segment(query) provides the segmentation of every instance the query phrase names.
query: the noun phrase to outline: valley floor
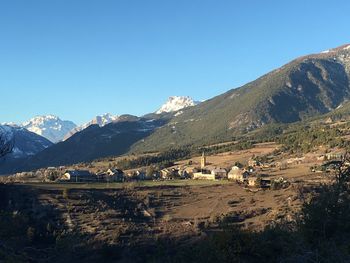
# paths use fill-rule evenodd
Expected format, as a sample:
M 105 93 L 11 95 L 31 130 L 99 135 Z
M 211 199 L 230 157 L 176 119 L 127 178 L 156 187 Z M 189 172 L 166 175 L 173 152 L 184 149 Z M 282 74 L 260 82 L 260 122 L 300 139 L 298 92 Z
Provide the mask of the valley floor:
M 27 222 L 36 222 L 43 225 L 43 229 L 53 226 L 55 230 L 49 235 L 54 235 L 53 247 L 68 246 L 71 253 L 75 253 L 76 249 L 83 251 L 76 255 L 76 261 L 95 262 L 106 258 L 106 253 L 113 248 L 113 255 L 118 255 L 118 262 L 143 262 L 143 255 L 151 258 L 159 249 L 160 244 L 176 244 L 176 249 L 197 244 L 206 238 L 222 231 L 222 223 L 240 227 L 254 232 L 282 222 L 294 222 L 296 214 L 302 206 L 303 198 L 301 189 L 312 188 L 330 180 L 322 174 L 311 172 L 310 167 L 320 163 L 309 157 L 300 162 L 291 162 L 286 169 L 271 167 L 264 168 L 259 172 L 268 174 L 270 178 L 286 178 L 290 184 L 287 188 L 277 190 L 256 188 L 249 188 L 242 184 L 226 180 L 209 181 L 205 180 L 187 180 L 145 181 L 122 183 L 13 183 L 0 185 L 1 200 L 6 211 L 11 211 L 17 215 L 28 215 L 31 219 Z M 211 165 L 220 165 L 233 162 L 240 154 L 225 153 L 221 155 L 207 157 Z M 27 255 L 25 250 L 27 246 L 16 241 L 12 245 L 18 253 Z M 70 262 L 72 254 L 61 258 L 53 253 L 56 262 Z M 19 238 L 26 239 L 31 230 L 29 226 Z M 91 254 L 83 249 L 94 249 L 103 255 Z M 247 150 L 245 157 L 251 156 L 253 150 Z M 262 152 L 270 152 L 276 147 L 274 146 Z M 112 257 L 109 262 L 116 262 Z M 0 242 L 0 259 L 2 246 Z M 194 157 L 193 162 L 199 161 Z M 166 245 L 167 249 L 172 246 Z
M 140 246 L 146 245 L 159 240 L 168 240 L 185 244 L 189 244 L 208 235 L 213 231 L 218 231 L 218 222 L 225 218 L 229 218 L 235 224 L 239 224 L 248 229 L 259 230 L 279 218 L 292 219 L 293 213 L 301 206 L 294 186 L 280 190 L 249 190 L 238 184 L 225 181 L 182 181 L 156 182 L 140 184 L 65 184 L 26 184 L 2 186 L 7 188 L 9 201 L 15 206 L 21 207 L 20 209 L 41 218 L 49 217 L 52 224 L 61 226 L 69 232 L 78 234 L 88 243 L 97 246 L 102 244 L 116 245 L 121 247 Z M 22 191 L 27 196 L 25 202 L 19 204 L 18 196 Z
M 119 249 L 117 253 L 113 250 L 119 262 L 143 262 L 142 254 L 150 257 L 159 250 L 159 244 L 176 244 L 176 248 L 187 247 L 215 234 L 222 232 L 224 223 L 254 232 L 263 230 L 268 226 L 284 222 L 293 222 L 297 213 L 302 206 L 303 198 L 301 189 L 312 188 L 330 180 L 324 174 L 312 172 L 310 168 L 316 165 L 320 165 L 323 161 L 317 161 L 318 154 L 306 156 L 302 159 L 280 156 L 278 160 L 289 164 L 284 170 L 275 166 L 261 167 L 258 173 L 267 174 L 269 178 L 285 178 L 289 183 L 288 187 L 278 190 L 255 188 L 250 188 L 236 182 L 225 180 L 185 180 L 143 181 L 123 183 L 40 183 L 31 182 L 0 184 L 0 209 L 2 204 L 6 211 L 11 211 L 17 215 L 28 215 L 30 220 L 26 219 L 26 224 L 36 223 L 50 229 L 50 237 L 54 236 L 51 247 L 67 247 L 76 257 L 75 261 L 95 262 L 105 258 L 110 248 Z M 257 145 L 251 149 L 208 156 L 208 165 L 222 167 L 230 166 L 237 161 L 245 161 L 253 156 L 270 154 L 279 146 L 273 143 Z M 15 254 L 26 255 L 27 243 L 21 239 L 30 239 L 32 230 L 29 226 L 19 237 L 26 245 L 20 242 L 5 242 L 4 248 L 9 245 L 14 247 Z M 200 161 L 198 157 L 178 162 L 175 166 L 197 165 Z M 54 262 L 70 262 L 71 253 L 61 257 L 53 252 Z M 93 249 L 104 255 L 93 255 L 83 249 Z M 0 241 L 0 259 L 3 245 Z M 44 251 L 39 253 L 46 255 L 47 247 Z M 75 255 L 76 250 L 83 251 Z M 109 262 L 116 262 L 111 257 Z

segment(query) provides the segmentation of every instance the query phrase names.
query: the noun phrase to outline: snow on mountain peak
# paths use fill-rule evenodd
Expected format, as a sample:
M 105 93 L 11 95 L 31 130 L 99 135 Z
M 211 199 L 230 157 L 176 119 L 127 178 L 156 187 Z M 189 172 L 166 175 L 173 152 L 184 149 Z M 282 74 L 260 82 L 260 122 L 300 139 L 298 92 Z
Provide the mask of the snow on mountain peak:
M 35 124 L 36 125 L 42 125 L 46 122 L 51 121 L 58 121 L 60 120 L 57 116 L 53 115 L 43 115 L 41 116 L 37 116 L 23 123 L 22 122 L 22 126 L 26 126 Z
M 120 116 L 118 115 L 113 115 L 109 113 L 107 113 L 100 115 L 96 116 L 90 121 L 82 125 L 76 127 L 67 132 L 63 140 L 67 140 L 70 137 L 76 133 L 81 131 L 92 125 L 96 124 L 101 127 L 102 127 L 110 123 L 118 121 L 120 118 Z
M 165 104 L 164 103 L 158 111 L 156 111 L 156 114 L 166 113 L 173 112 L 192 106 L 194 106 L 198 104 L 198 102 L 195 102 L 191 97 L 187 96 L 173 96 L 169 97 Z
M 92 120 L 88 123 L 86 123 L 90 125 L 93 124 L 97 124 L 101 127 L 102 127 L 112 122 L 119 120 L 120 115 L 113 115 L 109 113 L 107 113 L 97 116 Z
M 42 136 L 55 143 L 61 141 L 66 134 L 71 130 L 77 126 L 71 121 L 62 120 L 58 117 L 54 115 L 50 114 L 50 115 L 37 116 L 33 118 L 26 122 L 22 123 L 21 127 L 25 128 L 30 131 Z

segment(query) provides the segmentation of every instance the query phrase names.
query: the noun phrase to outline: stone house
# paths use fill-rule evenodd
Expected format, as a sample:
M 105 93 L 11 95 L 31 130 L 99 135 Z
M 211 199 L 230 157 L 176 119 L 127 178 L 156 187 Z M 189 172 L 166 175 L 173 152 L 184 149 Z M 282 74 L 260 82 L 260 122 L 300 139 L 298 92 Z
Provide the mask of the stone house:
M 253 187 L 259 187 L 263 188 L 270 187 L 271 183 L 271 180 L 270 179 L 266 179 L 254 177 L 250 177 L 249 179 L 248 177 L 248 186 Z
M 89 182 L 96 181 L 96 177 L 87 170 L 71 170 L 65 172 L 62 177 L 61 180 L 65 181 L 76 182 Z
M 120 182 L 124 181 L 125 177 L 124 172 L 120 169 L 114 168 L 110 168 L 112 169 L 108 169 L 106 173 L 106 181 L 119 182 Z
M 240 168 L 237 166 L 233 166 L 228 174 L 228 179 L 231 180 L 235 180 L 241 182 L 243 182 L 247 180 L 249 176 L 249 172 Z
M 220 179 L 227 178 L 227 171 L 225 169 L 221 168 L 216 168 L 212 170 L 211 173 L 213 176 L 214 174 L 215 179 Z
M 170 177 L 171 173 L 171 172 L 170 170 L 165 168 L 166 169 L 162 169 L 160 172 L 160 178 L 163 179 L 168 179 Z
M 257 178 L 255 177 L 250 177 L 252 178 L 248 178 L 248 186 L 253 187 L 255 187 L 257 184 Z
M 215 179 L 215 174 L 212 174 L 211 171 L 202 169 L 202 170 L 198 172 L 194 172 L 193 175 L 193 179 L 208 180 L 215 180 L 216 178 Z
M 135 174 L 136 174 L 136 178 L 139 180 L 145 180 L 146 179 L 146 175 L 145 172 L 138 170 L 137 170 Z

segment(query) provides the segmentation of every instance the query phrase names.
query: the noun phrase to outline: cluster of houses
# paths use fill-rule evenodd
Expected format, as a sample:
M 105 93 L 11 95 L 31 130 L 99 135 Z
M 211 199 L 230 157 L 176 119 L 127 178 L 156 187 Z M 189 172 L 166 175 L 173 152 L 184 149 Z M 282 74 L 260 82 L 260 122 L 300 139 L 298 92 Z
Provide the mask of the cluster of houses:
M 192 178 L 195 179 L 217 180 L 224 179 L 233 180 L 240 183 L 244 183 L 250 186 L 267 186 L 272 182 L 268 179 L 263 178 L 260 176 L 255 176 L 254 172 L 256 168 L 262 166 L 262 164 L 255 160 L 251 158 L 248 162 L 248 168 L 245 169 L 236 165 L 234 165 L 228 172 L 226 169 L 222 168 L 215 167 L 211 170 L 207 165 L 206 158 L 203 152 L 201 160 L 201 171 L 195 171 Z
M 123 171 L 119 169 L 108 169 L 106 172 L 102 173 L 94 174 L 87 170 L 69 170 L 64 173 L 59 179 L 59 181 L 80 182 L 120 182 L 124 181 L 125 176 Z
M 243 169 L 237 166 L 233 166 L 229 172 L 222 168 L 216 168 L 210 171 L 211 170 L 203 170 L 199 172 L 193 173 L 193 179 L 199 179 L 204 180 L 202 179 L 211 180 L 217 180 L 226 179 L 238 182 L 239 183 L 246 184 L 249 186 L 268 186 L 271 184 L 271 180 L 265 178 L 260 175 L 258 176 L 252 172 L 252 170 Z
M 191 179 L 191 174 L 187 170 L 181 169 L 172 168 L 170 169 L 164 169 L 160 171 L 155 171 L 150 175 L 146 175 L 145 171 L 135 171 L 126 173 L 119 169 L 108 169 L 106 172 L 94 174 L 87 170 L 69 170 L 64 173 L 59 179 L 59 181 L 80 182 L 120 182 L 138 180 L 159 180 L 182 179 Z
M 120 182 L 136 180 L 155 180 L 162 179 L 166 180 L 173 179 L 191 179 L 190 173 L 185 170 L 177 169 L 173 168 L 169 169 L 164 169 L 160 171 L 154 171 L 152 174 L 148 175 L 143 171 L 138 170 L 131 172 L 126 173 L 120 169 L 114 168 L 115 169 L 110 168 L 105 172 L 94 174 L 87 170 L 69 170 L 64 173 L 58 180 L 62 182 L 66 181 L 73 182 Z
M 248 161 L 248 167 L 244 169 L 236 164 L 229 170 L 219 167 L 212 167 L 206 162 L 206 157 L 203 152 L 201 159 L 200 168 L 166 168 L 159 171 L 154 171 L 146 173 L 138 170 L 126 173 L 120 169 L 115 168 L 111 168 L 104 172 L 96 173 L 92 173 L 87 170 L 67 170 L 56 179 L 61 182 L 120 182 L 138 180 L 160 180 L 183 179 L 206 180 L 220 180 L 224 179 L 231 180 L 251 186 L 255 186 L 269 185 L 271 181 L 255 175 L 255 169 L 261 166 L 261 163 L 252 159 Z

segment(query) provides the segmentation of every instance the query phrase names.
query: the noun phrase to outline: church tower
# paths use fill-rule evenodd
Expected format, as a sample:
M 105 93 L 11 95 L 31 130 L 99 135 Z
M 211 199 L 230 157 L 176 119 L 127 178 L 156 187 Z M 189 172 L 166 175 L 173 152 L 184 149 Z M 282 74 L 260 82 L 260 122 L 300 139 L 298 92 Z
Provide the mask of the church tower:
M 206 164 L 206 157 L 204 152 L 202 153 L 201 162 L 201 169 L 205 168 Z

